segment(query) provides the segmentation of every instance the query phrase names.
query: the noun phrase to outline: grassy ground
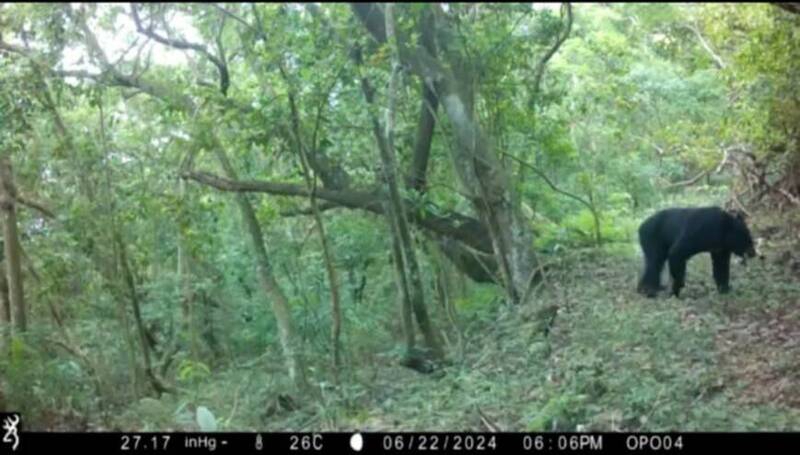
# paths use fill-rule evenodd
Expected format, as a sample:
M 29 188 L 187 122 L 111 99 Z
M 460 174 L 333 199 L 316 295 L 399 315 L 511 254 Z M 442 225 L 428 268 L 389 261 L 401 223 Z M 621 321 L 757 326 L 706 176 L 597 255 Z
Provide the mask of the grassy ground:
M 752 261 L 745 267 L 734 261 L 731 273 L 733 292 L 725 297 L 715 292 L 708 255 L 698 256 L 689 263 L 686 287 L 681 298 L 644 299 L 634 291 L 642 260 L 635 243 L 562 254 L 554 261 L 547 280 L 537 294 L 538 305 L 559 307 L 548 336 L 544 336 L 534 307 L 507 307 L 494 301 L 491 289 L 476 293 L 460 308 L 461 339 L 450 332 L 452 364 L 435 375 L 422 375 L 397 365 L 397 357 L 388 343 L 383 354 L 358 354 L 358 368 L 342 374 L 339 386 L 318 381 L 318 399 L 296 404 L 276 391 L 283 389 L 276 379 L 282 377 L 280 357 L 263 357 L 214 374 L 213 379 L 200 382 L 188 397 L 144 400 L 113 420 L 115 426 L 154 429 L 194 429 L 193 405 L 202 403 L 214 412 L 222 428 L 242 430 L 486 430 L 491 427 L 507 431 L 522 430 L 703 430 L 728 431 L 800 429 L 800 295 L 798 237 L 781 221 L 764 219 L 752 229 L 762 240 L 763 261 Z M 329 373 L 318 371 L 316 377 L 329 377 Z

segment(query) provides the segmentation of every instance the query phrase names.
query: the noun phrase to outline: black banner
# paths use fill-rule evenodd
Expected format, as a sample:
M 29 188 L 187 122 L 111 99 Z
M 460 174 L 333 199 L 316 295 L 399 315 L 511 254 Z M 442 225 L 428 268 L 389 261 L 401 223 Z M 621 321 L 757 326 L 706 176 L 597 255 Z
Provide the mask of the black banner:
M 105 454 L 153 453 L 174 454 L 218 453 L 223 454 L 281 454 L 288 453 L 309 454 L 332 453 L 400 454 L 423 453 L 505 454 L 514 453 L 580 453 L 613 454 L 660 453 L 705 454 L 719 451 L 733 453 L 739 452 L 796 453 L 800 446 L 800 433 L 242 433 L 226 432 L 204 433 L 71 433 L 19 432 L 16 448 L 4 438 L 0 446 L 0 453 L 29 454 L 81 452 L 90 450 Z
M 239 433 L 233 432 L 187 433 L 142 432 L 122 433 L 71 433 L 22 431 L 19 414 L 0 414 L 1 427 L 0 454 L 30 454 L 83 452 L 91 450 L 104 454 L 156 453 L 171 454 L 191 454 L 212 453 L 244 455 L 249 454 L 354 454 L 358 453 L 373 454 L 450 453 L 466 454 L 559 453 L 626 454 L 651 453 L 699 454 L 722 452 L 735 453 L 739 452 L 796 453 L 800 446 L 800 432 L 782 433 L 469 433 L 443 432 L 419 433 Z

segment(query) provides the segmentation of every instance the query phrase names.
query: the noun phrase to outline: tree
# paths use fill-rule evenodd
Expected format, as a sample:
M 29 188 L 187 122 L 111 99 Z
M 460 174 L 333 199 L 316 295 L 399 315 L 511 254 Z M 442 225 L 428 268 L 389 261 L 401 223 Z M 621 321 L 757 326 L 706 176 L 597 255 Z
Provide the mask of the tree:
M 7 279 L 8 293 L 8 303 L 11 308 L 11 321 L 15 330 L 21 333 L 27 330 L 27 320 L 21 269 L 21 259 L 17 220 L 16 206 L 17 192 L 14 182 L 11 164 L 8 155 L 3 155 L 0 159 L 0 209 L 3 213 L 3 226 L 5 275 Z

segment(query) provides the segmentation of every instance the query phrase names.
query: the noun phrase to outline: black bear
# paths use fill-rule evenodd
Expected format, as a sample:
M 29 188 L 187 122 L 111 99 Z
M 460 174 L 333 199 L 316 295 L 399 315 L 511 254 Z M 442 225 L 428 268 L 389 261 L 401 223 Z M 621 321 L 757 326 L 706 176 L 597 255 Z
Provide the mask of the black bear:
M 660 211 L 645 220 L 639 228 L 639 240 L 645 259 L 645 270 L 638 286 L 638 291 L 649 297 L 654 297 L 658 290 L 663 288 L 660 283 L 660 276 L 665 262 L 669 261 L 669 269 L 672 280 L 672 292 L 677 298 L 684 285 L 686 262 L 693 256 L 702 252 L 710 252 L 713 265 L 713 276 L 720 293 L 727 293 L 729 289 L 729 274 L 731 253 L 741 257 L 754 257 L 756 254 L 751 235 L 742 214 L 734 211 L 728 212 L 718 207 L 704 207 L 700 208 L 673 208 Z

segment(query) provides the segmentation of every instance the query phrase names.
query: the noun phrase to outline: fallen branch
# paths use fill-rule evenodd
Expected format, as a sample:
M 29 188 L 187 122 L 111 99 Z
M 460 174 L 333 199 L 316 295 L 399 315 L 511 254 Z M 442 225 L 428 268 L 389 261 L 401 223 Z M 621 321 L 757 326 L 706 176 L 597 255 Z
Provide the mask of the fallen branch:
M 499 427 L 494 423 L 483 413 L 479 407 L 476 407 L 476 409 L 481 421 L 485 427 L 489 432 L 495 433 L 501 431 Z
M 784 196 L 792 203 L 796 205 L 800 206 L 800 199 L 790 193 L 784 189 L 782 188 L 777 188 L 777 191 Z
M 724 151 L 723 159 L 721 160 L 719 164 L 714 171 L 714 173 L 719 173 L 722 169 L 727 163 L 729 158 L 729 153 L 730 151 L 727 147 Z
M 677 182 L 671 183 L 665 186 L 664 189 L 669 189 L 681 187 L 690 186 L 696 183 L 710 172 L 710 170 L 704 170 L 700 172 L 700 173 L 688 180 Z
M 688 180 L 667 184 L 669 185 L 664 186 L 664 189 L 670 189 L 679 187 L 690 186 L 696 183 L 705 176 L 712 173 L 712 169 L 707 169 L 700 172 L 700 173 Z M 724 148 L 724 153 L 722 158 L 718 164 L 713 169 L 713 174 L 718 174 L 728 162 L 730 154 L 730 150 L 734 147 Z

